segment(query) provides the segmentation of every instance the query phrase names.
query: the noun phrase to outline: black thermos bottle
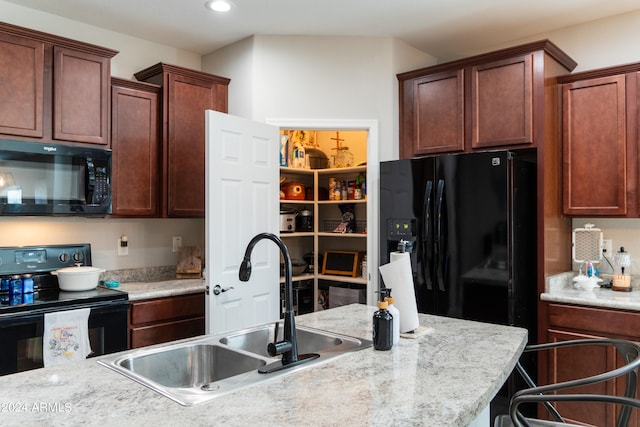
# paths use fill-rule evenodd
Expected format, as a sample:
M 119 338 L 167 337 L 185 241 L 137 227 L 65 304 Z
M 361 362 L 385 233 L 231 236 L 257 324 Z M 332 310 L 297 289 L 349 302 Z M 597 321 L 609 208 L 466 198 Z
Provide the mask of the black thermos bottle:
M 393 317 L 387 309 L 388 305 L 387 301 L 379 301 L 378 306 L 379 310 L 374 313 L 373 320 L 373 342 L 375 350 L 390 350 L 393 344 Z

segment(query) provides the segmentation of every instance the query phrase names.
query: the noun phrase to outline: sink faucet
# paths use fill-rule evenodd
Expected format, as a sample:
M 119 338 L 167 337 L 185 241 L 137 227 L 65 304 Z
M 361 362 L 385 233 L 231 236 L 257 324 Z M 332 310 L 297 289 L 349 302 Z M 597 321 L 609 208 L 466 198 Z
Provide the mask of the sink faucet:
M 260 233 L 251 239 L 245 251 L 244 257 L 239 270 L 239 279 L 244 282 L 249 281 L 251 274 L 251 254 L 256 244 L 263 239 L 268 239 L 275 243 L 278 247 L 284 259 L 285 287 L 284 328 L 284 340 L 277 343 L 277 338 L 278 324 L 276 323 L 274 334 L 274 342 L 269 344 L 267 349 L 270 356 L 282 355 L 281 361 L 275 362 L 259 368 L 259 373 L 267 373 L 295 366 L 302 363 L 312 360 L 320 356 L 317 354 L 310 354 L 298 355 L 293 303 L 293 285 L 291 259 L 288 249 L 281 239 L 275 235 L 270 233 Z

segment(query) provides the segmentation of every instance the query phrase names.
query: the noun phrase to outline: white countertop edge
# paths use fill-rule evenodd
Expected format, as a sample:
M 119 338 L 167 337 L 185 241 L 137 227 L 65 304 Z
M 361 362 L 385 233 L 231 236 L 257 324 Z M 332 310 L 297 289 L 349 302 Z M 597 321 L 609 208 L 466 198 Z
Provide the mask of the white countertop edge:
M 205 291 L 206 281 L 202 279 L 174 279 L 172 280 L 142 282 L 128 282 L 122 283 L 115 289 L 129 293 L 129 300 L 133 301 L 182 295 L 203 292 Z
M 636 311 L 640 311 L 640 292 L 636 291 L 630 292 L 619 292 L 608 289 L 596 289 L 592 290 L 566 290 L 562 292 L 552 293 L 544 293 L 540 294 L 541 301 L 564 303 L 616 309 Z

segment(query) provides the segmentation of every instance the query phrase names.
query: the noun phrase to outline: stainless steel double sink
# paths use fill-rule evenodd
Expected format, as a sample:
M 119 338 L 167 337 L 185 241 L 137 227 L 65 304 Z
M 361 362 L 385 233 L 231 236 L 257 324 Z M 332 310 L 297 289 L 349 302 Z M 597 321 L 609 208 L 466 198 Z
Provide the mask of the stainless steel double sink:
M 274 341 L 275 324 L 266 324 L 226 334 L 213 336 L 205 336 L 176 343 L 131 351 L 101 358 L 98 363 L 116 371 L 185 406 L 190 406 L 204 402 L 230 392 L 317 365 L 345 354 L 372 346 L 372 341 L 301 326 L 296 326 L 296 332 L 299 355 L 316 352 L 320 357 L 306 363 L 272 373 L 262 374 L 257 371 L 259 367 L 280 359 L 271 357 L 267 353 L 267 344 Z M 278 327 L 282 335 L 282 324 Z

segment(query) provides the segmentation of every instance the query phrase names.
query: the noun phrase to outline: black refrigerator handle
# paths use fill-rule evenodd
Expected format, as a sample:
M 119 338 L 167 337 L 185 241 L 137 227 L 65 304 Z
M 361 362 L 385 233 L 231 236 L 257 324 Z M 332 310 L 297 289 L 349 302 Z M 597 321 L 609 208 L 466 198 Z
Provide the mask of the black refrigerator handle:
M 433 278 L 431 270 L 433 255 L 433 251 L 431 241 L 432 241 L 431 218 L 431 209 L 433 186 L 433 182 L 429 180 L 426 182 L 423 203 L 423 209 L 422 216 L 423 220 L 422 229 L 422 234 L 421 239 L 424 250 L 422 263 L 424 266 L 425 280 L 427 288 L 430 292 L 433 288 Z
M 442 217 L 444 193 L 444 188 L 445 184 L 444 180 L 438 180 L 436 199 L 435 228 L 436 227 L 434 246 L 435 257 L 436 279 L 440 291 L 445 292 L 443 272 L 444 267 L 443 244 L 444 246 L 443 237 L 443 221 L 446 220 Z

